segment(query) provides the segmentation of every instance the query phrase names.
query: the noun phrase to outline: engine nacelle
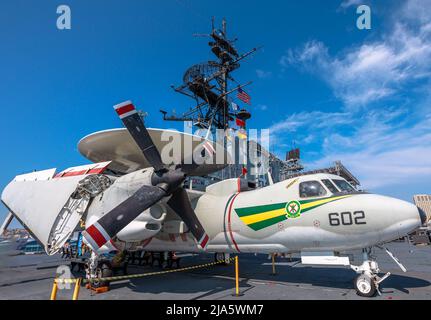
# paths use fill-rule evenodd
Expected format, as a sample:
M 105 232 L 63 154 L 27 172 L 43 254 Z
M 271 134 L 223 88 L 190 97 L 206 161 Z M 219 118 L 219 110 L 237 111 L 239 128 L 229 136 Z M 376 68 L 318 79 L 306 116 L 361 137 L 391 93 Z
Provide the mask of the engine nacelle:
M 87 226 L 91 225 L 107 213 L 134 194 L 138 189 L 144 185 L 151 185 L 151 180 L 154 170 L 151 168 L 147 168 L 117 178 L 113 184 L 105 191 L 93 199 L 92 203 L 88 209 L 86 224 Z M 166 216 L 167 211 L 163 204 L 157 204 L 143 212 L 134 220 L 117 234 L 117 238 L 122 241 L 133 242 L 138 242 L 149 238 L 157 234 L 160 230 L 163 222 Z

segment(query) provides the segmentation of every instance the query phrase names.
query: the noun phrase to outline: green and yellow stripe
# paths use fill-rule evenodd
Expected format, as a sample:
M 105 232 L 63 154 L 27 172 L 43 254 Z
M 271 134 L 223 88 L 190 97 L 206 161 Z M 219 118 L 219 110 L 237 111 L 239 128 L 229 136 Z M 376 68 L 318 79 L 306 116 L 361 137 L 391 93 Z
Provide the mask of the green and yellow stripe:
M 286 206 L 288 202 L 284 202 L 282 203 L 272 204 L 249 207 L 241 208 L 236 208 L 235 211 L 242 222 L 254 230 L 257 231 L 285 220 L 288 219 L 287 215 Z M 353 195 L 344 195 L 342 196 L 336 196 L 324 198 L 308 200 L 300 200 L 299 202 L 301 206 L 301 214 L 328 203 L 352 196 Z
M 339 196 L 331 197 L 315 200 L 305 200 L 299 201 L 301 205 L 301 213 L 306 212 L 310 210 L 325 204 L 342 199 L 352 196 L 353 195 L 342 195 L 344 196 Z

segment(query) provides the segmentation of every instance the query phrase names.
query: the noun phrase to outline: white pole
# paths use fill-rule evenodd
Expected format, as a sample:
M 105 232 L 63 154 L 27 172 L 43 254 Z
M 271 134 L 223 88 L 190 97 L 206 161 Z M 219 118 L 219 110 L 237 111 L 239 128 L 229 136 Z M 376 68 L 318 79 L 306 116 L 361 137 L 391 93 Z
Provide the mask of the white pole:
M 0 228 L 0 236 L 3 235 L 4 231 L 6 230 L 13 219 L 13 217 L 14 217 L 12 213 L 9 213 L 5 219 L 1 227 Z

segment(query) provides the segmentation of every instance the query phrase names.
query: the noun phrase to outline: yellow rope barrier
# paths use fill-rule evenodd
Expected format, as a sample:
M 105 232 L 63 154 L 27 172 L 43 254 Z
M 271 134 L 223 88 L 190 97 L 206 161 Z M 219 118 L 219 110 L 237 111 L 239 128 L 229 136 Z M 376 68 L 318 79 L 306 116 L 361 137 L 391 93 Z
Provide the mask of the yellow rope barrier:
M 166 274 L 171 273 L 184 271 L 197 269 L 211 266 L 227 262 L 224 260 L 218 260 L 220 261 L 193 266 L 176 269 L 164 270 L 165 271 L 152 272 L 140 274 L 128 275 L 109 277 L 100 278 L 82 279 L 82 283 L 89 283 L 99 281 L 110 281 L 108 282 L 137 278 L 154 275 Z M 57 278 L 53 281 L 56 283 L 75 283 L 82 278 L 69 279 Z M 234 258 L 230 258 L 229 261 L 236 259 Z
M 116 281 L 137 278 L 154 275 L 166 274 L 171 273 L 184 271 L 197 269 L 211 266 L 224 263 L 228 261 L 235 261 L 235 266 L 236 296 L 241 296 L 239 289 L 239 277 L 238 256 L 224 260 L 221 260 L 211 263 L 202 264 L 193 266 L 176 269 L 166 270 L 162 271 L 139 274 L 119 276 L 113 277 L 97 278 L 85 279 L 81 278 L 69 279 L 58 278 L 54 279 L 50 300 L 56 300 L 56 296 L 58 288 L 58 283 L 75 283 L 75 286 L 73 294 L 73 300 L 77 300 L 78 298 L 81 283 L 89 283 L 97 281 Z

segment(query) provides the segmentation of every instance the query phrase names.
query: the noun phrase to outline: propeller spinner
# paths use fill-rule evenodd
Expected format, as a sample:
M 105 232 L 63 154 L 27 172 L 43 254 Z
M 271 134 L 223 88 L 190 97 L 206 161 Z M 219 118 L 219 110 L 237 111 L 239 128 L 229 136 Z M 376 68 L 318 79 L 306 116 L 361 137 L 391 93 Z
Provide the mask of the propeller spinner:
M 144 185 L 140 188 L 130 197 L 121 203 L 116 207 L 107 213 L 83 232 L 83 236 L 87 241 L 92 249 L 97 252 L 97 250 L 109 241 L 121 230 L 125 227 L 143 212 L 158 202 L 163 198 L 172 195 L 171 199 L 168 201 L 168 205 L 177 213 L 187 226 L 202 248 L 205 248 L 208 243 L 209 238 L 197 217 L 195 213 L 185 190 L 181 186 L 190 171 L 199 166 L 195 163 L 184 166 L 177 166 L 172 169 L 165 165 L 162 161 L 160 154 L 154 144 L 142 120 L 131 101 L 127 101 L 113 107 L 149 163 L 155 169 L 151 181 L 151 185 Z

